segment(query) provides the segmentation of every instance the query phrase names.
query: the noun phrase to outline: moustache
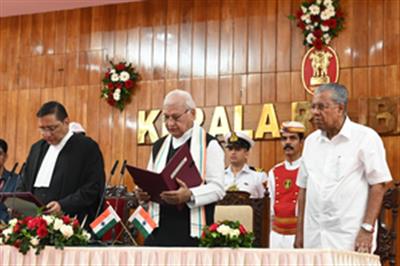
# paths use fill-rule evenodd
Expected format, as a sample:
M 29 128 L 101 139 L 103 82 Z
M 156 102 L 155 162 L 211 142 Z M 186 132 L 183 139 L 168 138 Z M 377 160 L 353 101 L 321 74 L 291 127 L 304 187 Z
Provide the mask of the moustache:
M 286 144 L 283 148 L 285 150 L 294 150 L 294 149 L 290 144 Z

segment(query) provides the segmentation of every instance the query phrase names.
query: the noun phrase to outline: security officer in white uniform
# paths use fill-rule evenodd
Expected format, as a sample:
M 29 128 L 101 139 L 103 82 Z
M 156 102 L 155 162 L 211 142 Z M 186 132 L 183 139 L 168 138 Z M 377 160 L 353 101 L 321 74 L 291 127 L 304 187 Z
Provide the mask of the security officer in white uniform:
M 229 133 L 225 136 L 226 148 L 226 155 L 229 161 L 229 165 L 225 170 L 225 189 L 228 191 L 244 191 L 249 193 L 251 198 L 264 198 L 265 188 L 263 184 L 267 179 L 266 173 L 262 171 L 258 171 L 254 168 L 249 166 L 247 162 L 250 150 L 254 145 L 254 141 L 244 133 L 238 131 Z

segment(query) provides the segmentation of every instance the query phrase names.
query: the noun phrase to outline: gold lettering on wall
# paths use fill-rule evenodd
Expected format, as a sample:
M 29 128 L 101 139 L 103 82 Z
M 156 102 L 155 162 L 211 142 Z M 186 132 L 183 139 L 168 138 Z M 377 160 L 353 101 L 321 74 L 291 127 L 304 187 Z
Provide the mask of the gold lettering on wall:
M 151 110 L 146 119 L 146 111 L 139 111 L 138 114 L 138 131 L 137 140 L 139 144 L 141 144 L 145 143 L 145 137 L 148 133 L 151 143 L 153 143 L 158 140 L 158 135 L 155 127 L 154 124 L 158 117 L 161 111 L 162 110 L 156 109 L 155 110 Z
M 238 105 L 234 106 L 234 131 L 240 131 L 246 134 L 251 138 L 253 138 L 253 130 L 249 129 L 243 129 L 243 106 L 241 105 Z
M 269 133 L 271 134 L 273 138 L 278 138 L 280 137 L 279 126 L 277 120 L 275 109 L 273 104 L 264 104 L 255 135 L 255 139 L 260 139 L 264 138 L 264 134 L 268 134 Z
M 224 135 L 230 132 L 230 128 L 226 111 L 225 107 L 221 106 L 217 106 L 215 109 L 213 114 L 209 131 L 209 134 L 213 136 L 221 135 L 225 136 Z

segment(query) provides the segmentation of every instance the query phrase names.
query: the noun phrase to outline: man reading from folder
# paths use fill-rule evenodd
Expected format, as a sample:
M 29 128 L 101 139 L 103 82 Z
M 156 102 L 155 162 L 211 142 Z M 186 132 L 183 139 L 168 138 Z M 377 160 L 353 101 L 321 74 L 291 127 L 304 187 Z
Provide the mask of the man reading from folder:
M 188 188 L 184 182 L 178 179 L 179 189 L 172 191 L 165 191 L 160 194 L 164 204 L 159 204 L 152 202 L 148 194 L 137 188 L 137 194 L 141 203 L 148 203 L 149 213 L 158 226 L 145 241 L 145 245 L 152 246 L 197 246 L 201 231 L 204 226 L 212 223 L 214 214 L 214 203 L 223 198 L 225 193 L 223 184 L 224 172 L 224 153 L 217 140 L 205 132 L 205 130 L 195 123 L 195 104 L 191 96 L 187 91 L 175 90 L 167 94 L 164 100 L 163 109 L 163 120 L 169 134 L 154 143 L 151 156 L 148 165 L 148 169 L 157 172 L 161 172 L 177 150 L 183 145 L 188 145 L 195 164 L 204 182 L 196 187 Z M 177 208 L 177 205 L 185 204 L 183 208 Z
M 97 143 L 90 138 L 80 134 L 75 134 L 68 128 L 69 120 L 67 112 L 63 105 L 54 101 L 44 103 L 37 113 L 39 131 L 44 138 L 33 144 L 27 159 L 22 181 L 18 186 L 17 191 L 27 191 L 31 192 L 46 205 L 46 212 L 53 213 L 63 212 L 72 216 L 77 215 L 81 222 L 85 216 L 88 215 L 87 224 L 94 218 L 104 187 L 105 179 L 103 158 Z

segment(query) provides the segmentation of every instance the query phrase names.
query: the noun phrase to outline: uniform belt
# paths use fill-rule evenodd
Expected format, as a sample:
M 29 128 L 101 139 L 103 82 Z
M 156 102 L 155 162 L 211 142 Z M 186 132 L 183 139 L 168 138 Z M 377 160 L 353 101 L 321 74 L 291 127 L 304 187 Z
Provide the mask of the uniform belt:
M 273 221 L 280 224 L 297 224 L 297 217 L 280 217 L 274 216 Z
M 295 235 L 296 233 L 296 228 L 282 228 L 275 225 L 273 225 L 272 228 L 272 230 L 280 234 L 285 235 Z

